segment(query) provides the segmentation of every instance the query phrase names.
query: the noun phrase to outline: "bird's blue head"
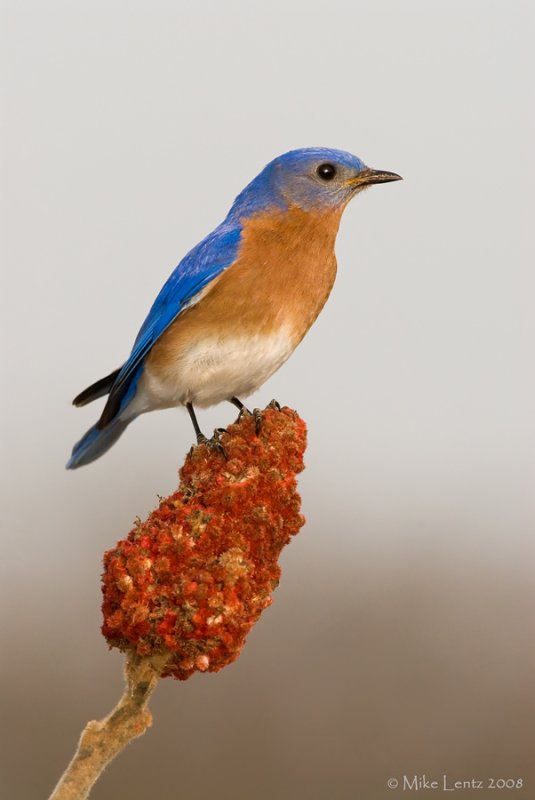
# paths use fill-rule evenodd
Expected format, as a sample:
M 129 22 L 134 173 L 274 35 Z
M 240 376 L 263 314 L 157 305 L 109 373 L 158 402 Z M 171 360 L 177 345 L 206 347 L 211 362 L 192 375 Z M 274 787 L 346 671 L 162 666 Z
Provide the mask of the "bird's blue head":
M 233 219 L 246 217 L 272 207 L 284 209 L 294 206 L 310 211 L 342 210 L 352 197 L 363 189 L 375 183 L 383 183 L 402 179 L 397 174 L 369 168 L 356 156 L 344 151 L 326 148 L 305 148 L 287 152 L 273 160 L 264 169 L 237 197 L 229 215 Z

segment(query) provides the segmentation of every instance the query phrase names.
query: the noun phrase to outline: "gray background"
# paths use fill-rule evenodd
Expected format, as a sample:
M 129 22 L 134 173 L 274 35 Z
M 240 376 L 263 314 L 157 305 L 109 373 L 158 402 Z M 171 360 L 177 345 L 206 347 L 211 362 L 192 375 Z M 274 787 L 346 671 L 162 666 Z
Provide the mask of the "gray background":
M 478 792 L 477 797 L 534 797 L 533 745 L 533 406 L 533 254 L 534 106 L 529 77 L 533 66 L 534 5 L 527 1 L 370 2 L 18 2 L 2 2 L 2 474 L 3 763 L 1 798 L 45 798 L 67 763 L 84 722 L 107 713 L 121 691 L 121 659 L 99 636 L 101 555 L 176 484 L 176 470 L 193 437 L 184 411 L 159 412 L 138 420 L 106 458 L 73 474 L 62 469 L 72 445 L 99 412 L 69 406 L 73 394 L 121 363 L 151 302 L 178 259 L 221 220 L 236 193 L 274 156 L 295 146 L 322 145 L 352 150 L 373 166 L 400 172 L 405 182 L 372 189 L 356 199 L 345 214 L 338 241 L 339 276 L 328 306 L 295 355 L 250 402 L 262 406 L 274 397 L 298 409 L 310 426 L 307 468 L 300 483 L 308 524 L 284 554 L 282 583 L 237 663 L 216 675 L 198 675 L 186 683 L 162 682 L 153 698 L 154 728 L 116 761 L 93 792 L 94 800 L 227 799 L 373 800 L 403 796 L 386 788 L 388 777 L 523 778 L 530 788 L 513 792 Z M 235 414 L 229 405 L 201 413 L 204 429 L 228 423 Z

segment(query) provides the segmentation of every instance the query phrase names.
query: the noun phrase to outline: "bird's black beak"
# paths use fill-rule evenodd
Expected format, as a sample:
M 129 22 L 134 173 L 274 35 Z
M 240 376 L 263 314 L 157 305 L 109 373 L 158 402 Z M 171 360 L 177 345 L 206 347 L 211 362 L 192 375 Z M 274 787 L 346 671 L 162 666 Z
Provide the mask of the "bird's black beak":
M 365 168 L 356 176 L 347 183 L 352 187 L 359 188 L 378 183 L 384 183 L 402 180 L 401 176 L 392 172 L 369 168 Z

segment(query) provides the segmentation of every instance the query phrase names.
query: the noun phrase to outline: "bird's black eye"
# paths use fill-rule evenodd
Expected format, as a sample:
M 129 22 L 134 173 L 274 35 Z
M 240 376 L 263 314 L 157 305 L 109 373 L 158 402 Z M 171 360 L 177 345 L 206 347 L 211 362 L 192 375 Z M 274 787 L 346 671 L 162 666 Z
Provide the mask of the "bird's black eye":
M 336 173 L 336 169 L 334 165 L 330 163 L 324 163 L 319 165 L 316 171 L 318 175 L 322 180 L 329 181 L 335 177 Z

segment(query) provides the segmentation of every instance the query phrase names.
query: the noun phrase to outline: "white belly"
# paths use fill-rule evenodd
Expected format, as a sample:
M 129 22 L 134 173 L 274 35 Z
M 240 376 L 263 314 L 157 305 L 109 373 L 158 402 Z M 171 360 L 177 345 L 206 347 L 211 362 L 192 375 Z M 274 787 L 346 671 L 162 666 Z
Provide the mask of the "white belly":
M 138 414 L 155 408 L 172 407 L 190 402 L 197 406 L 206 407 L 236 397 L 246 397 L 260 387 L 288 358 L 296 345 L 288 330 L 281 329 L 274 334 L 220 339 L 209 337 L 193 343 L 177 356 L 175 360 L 156 372 L 147 367 L 143 372 L 131 410 Z

